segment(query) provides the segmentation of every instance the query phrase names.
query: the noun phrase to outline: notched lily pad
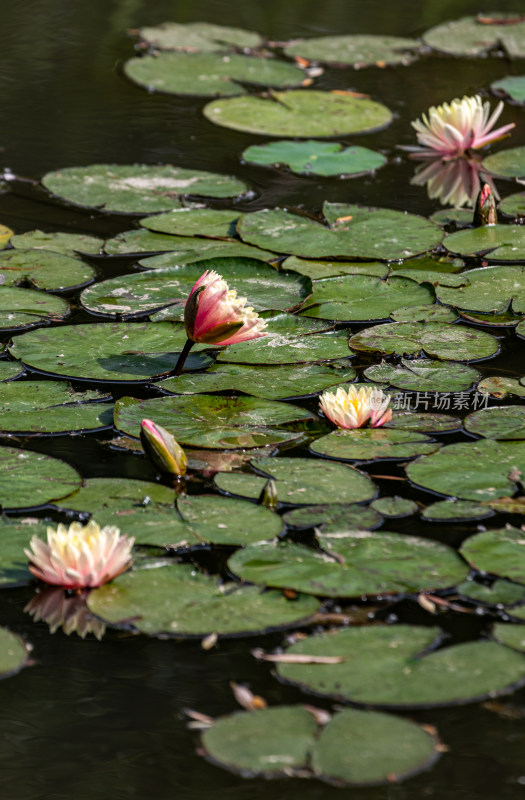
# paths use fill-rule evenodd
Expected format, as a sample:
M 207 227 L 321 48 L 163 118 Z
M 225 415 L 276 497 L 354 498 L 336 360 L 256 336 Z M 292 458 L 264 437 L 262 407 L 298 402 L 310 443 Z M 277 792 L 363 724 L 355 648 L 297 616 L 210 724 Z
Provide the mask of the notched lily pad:
M 453 21 L 442 23 L 428 30 L 423 36 L 424 42 L 438 51 L 460 56 L 483 56 L 494 50 L 503 50 L 506 56 L 513 58 L 525 58 L 525 23 L 519 14 L 498 12 L 494 15 L 481 13 L 476 16 L 467 16 Z
M 494 512 L 490 507 L 466 500 L 444 500 L 428 505 L 422 513 L 422 518 L 431 521 L 442 522 L 440 521 L 455 522 L 460 522 L 466 520 L 473 520 L 484 519 L 493 516 Z
M 505 178 L 514 178 L 520 180 L 525 178 L 525 146 L 518 146 L 520 147 L 506 149 L 493 154 L 486 157 L 483 162 L 484 169 L 497 176 Z
M 407 65 L 413 62 L 420 47 L 418 40 L 393 36 L 371 35 L 347 35 L 345 36 L 327 36 L 295 41 L 285 46 L 284 50 L 287 55 L 295 56 L 336 66 L 352 66 L 357 69 L 369 66 L 385 67 L 387 65 Z
M 398 429 L 389 429 L 384 428 L 364 428 L 352 430 L 335 430 L 327 435 L 317 439 L 310 444 L 310 450 L 315 454 L 330 458 L 346 461 L 372 461 L 378 459 L 398 460 L 412 458 L 418 455 L 433 453 L 442 446 L 421 432 Z
M 520 220 L 525 217 L 525 193 L 517 193 L 505 197 L 499 204 L 498 208 L 504 215 L 512 217 L 513 219 Z
M 456 589 L 459 595 L 475 602 L 493 606 L 507 606 L 516 604 L 525 600 L 525 587 L 515 583 L 502 579 L 496 579 L 493 583 L 489 585 L 472 580 L 468 580 L 458 585 Z M 501 641 L 497 634 L 493 631 L 497 640 Z
M 453 415 L 438 413 L 431 411 L 415 411 L 405 410 L 402 406 L 396 410 L 396 398 L 393 403 L 394 410 L 393 417 L 384 427 L 388 429 L 392 428 L 431 434 L 436 433 L 446 433 L 459 430 L 462 424 L 461 419 Z M 432 395 L 433 407 L 451 407 L 450 403 L 443 402 L 449 399 L 446 394 L 442 399 L 437 395 Z M 419 403 L 423 408 L 431 403 L 427 394 L 423 392 L 419 396 Z M 415 402 L 416 407 L 418 402 L 418 396 L 416 393 Z M 399 399 L 404 397 L 400 394 Z
M 495 376 L 483 378 L 478 384 L 478 391 L 483 394 L 487 394 L 499 399 L 506 397 L 508 394 L 520 397 L 525 397 L 525 377 L 521 378 L 510 378 L 506 376 Z
M 462 555 L 474 568 L 482 572 L 508 579 L 521 584 L 525 584 L 525 540 L 523 530 L 507 525 L 504 529 L 485 531 L 474 535 L 465 540 L 460 549 Z
M 283 520 L 291 527 L 302 529 L 315 528 L 322 533 L 333 533 L 348 532 L 354 530 L 372 530 L 380 526 L 382 522 L 382 515 L 372 507 L 359 505 L 355 503 L 349 504 L 335 504 L 300 507 L 286 512 L 283 516 Z
M 525 406 L 515 406 L 484 408 L 469 414 L 464 421 L 465 428 L 470 432 L 488 439 L 507 440 L 525 440 Z
M 139 29 L 139 35 L 142 41 L 160 50 L 201 51 L 222 51 L 227 48 L 254 48 L 262 45 L 262 39 L 259 34 L 251 31 L 203 22 L 186 23 L 186 24 L 169 21 L 155 26 L 147 26 Z
M 140 219 L 140 225 L 154 232 L 186 237 L 205 237 L 222 239 L 235 237 L 235 226 L 240 214 L 234 210 L 201 208 L 180 208 L 172 211 Z
M 282 262 L 281 267 L 291 269 L 310 278 L 314 281 L 330 277 L 335 277 L 341 275 L 353 275 L 357 274 L 374 275 L 380 278 L 386 278 L 389 273 L 389 269 L 386 264 L 378 262 L 352 262 L 311 260 L 295 257 L 297 256 L 289 256 Z
M 467 286 L 452 288 L 440 286 L 436 287 L 436 293 L 439 300 L 444 303 L 452 305 L 458 308 L 493 314 L 505 312 L 510 307 L 514 313 L 525 313 L 525 267 L 515 266 L 490 266 L 468 271 L 465 275 L 469 281 Z
M 4 627 L 0 627 L 0 679 L 7 678 L 16 674 L 29 663 L 29 648 L 22 638 L 18 636 Z
M 489 255 L 492 261 L 512 262 L 525 260 L 525 229 L 518 225 L 498 225 L 485 226 L 456 232 L 446 237 L 443 243 L 447 250 L 464 256 Z
M 75 469 L 62 461 L 36 452 L 8 447 L 0 447 L 0 507 L 4 510 L 35 507 L 60 500 L 79 488 L 82 479 Z
M 252 341 L 229 345 L 220 351 L 217 361 L 230 363 L 271 365 L 276 364 L 306 364 L 316 362 L 331 361 L 354 355 L 348 347 L 347 333 L 343 330 L 328 334 L 294 335 L 285 335 L 269 333 L 264 337 Z
M 461 392 L 470 389 L 473 383 L 479 380 L 480 374 L 477 370 L 464 364 L 444 362 L 430 359 L 420 358 L 418 359 L 401 359 L 399 364 L 395 365 L 384 362 L 367 368 L 364 373 L 367 378 L 374 382 L 386 383 L 397 388 L 419 392 Z
M 386 164 L 387 160 L 382 154 L 361 146 L 352 146 L 345 148 L 340 144 L 321 142 L 310 140 L 302 142 L 284 140 L 261 145 L 254 145 L 246 149 L 241 156 L 244 162 L 261 166 L 284 166 L 289 168 L 292 173 L 310 175 L 351 177 L 373 172 Z
M 168 267 L 174 264 L 179 266 L 212 258 L 256 258 L 268 262 L 278 258 L 277 254 L 261 250 L 238 241 L 230 240 L 208 239 L 185 236 L 178 236 L 153 232 L 145 229 L 126 231 L 106 241 L 104 245 L 105 252 L 109 255 L 145 255 L 152 254 L 152 259 L 144 259 L 140 262 L 140 266 L 150 269 Z M 155 262 L 153 254 L 164 254 L 169 252 L 169 258 L 159 258 Z
M 378 512 L 385 517 L 396 518 L 404 517 L 412 515 L 418 511 L 418 505 L 414 501 L 398 496 L 391 497 L 381 497 L 375 500 L 371 504 L 371 508 Z
M 40 291 L 12 286 L 0 286 L 0 330 L 27 329 L 49 322 L 60 321 L 69 313 L 69 304 L 62 298 Z
M 38 229 L 15 235 L 11 238 L 10 243 L 14 248 L 24 250 L 39 250 L 55 252 L 74 257 L 77 253 L 98 254 L 102 251 L 103 240 L 95 236 L 65 232 L 45 232 Z M 85 264 L 83 269 L 89 269 Z

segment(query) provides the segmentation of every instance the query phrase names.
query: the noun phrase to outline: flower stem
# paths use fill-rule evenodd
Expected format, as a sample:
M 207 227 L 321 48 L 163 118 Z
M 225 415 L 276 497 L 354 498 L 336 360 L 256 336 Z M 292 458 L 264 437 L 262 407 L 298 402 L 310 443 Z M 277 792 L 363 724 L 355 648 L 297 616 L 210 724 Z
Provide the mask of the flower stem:
M 181 352 L 175 367 L 171 374 L 175 377 L 179 377 L 182 372 L 185 362 L 189 353 L 195 342 L 188 338 Z

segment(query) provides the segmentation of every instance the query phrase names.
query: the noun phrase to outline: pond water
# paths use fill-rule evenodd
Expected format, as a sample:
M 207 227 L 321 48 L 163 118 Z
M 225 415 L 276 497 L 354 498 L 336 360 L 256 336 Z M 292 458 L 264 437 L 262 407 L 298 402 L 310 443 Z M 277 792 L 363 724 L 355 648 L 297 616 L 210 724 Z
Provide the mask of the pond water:
M 136 218 L 82 210 L 53 201 L 33 183 L 52 170 L 95 163 L 168 164 L 238 176 L 254 191 L 233 205 L 240 213 L 279 206 L 319 213 L 324 202 L 370 204 L 429 216 L 442 206 L 411 181 L 416 167 L 395 146 L 415 144 L 410 122 L 433 104 L 476 93 L 508 74 L 520 74 L 524 62 L 492 57 L 474 59 L 429 55 L 409 66 L 383 69 L 326 69 L 314 88 L 358 91 L 386 104 L 395 114 L 391 125 L 367 136 L 338 138 L 344 145 L 361 144 L 388 155 L 389 164 L 374 174 L 351 179 L 310 177 L 239 163 L 242 151 L 269 138 L 217 127 L 201 116 L 206 99 L 147 92 L 125 79 L 122 64 L 136 52 L 130 30 L 170 20 L 182 23 L 202 21 L 254 30 L 270 41 L 358 32 L 413 37 L 442 22 L 486 10 L 467 0 L 386 3 L 354 0 L 223 1 L 215 0 L 93 0 L 68 4 L 55 0 L 43 0 L 37 4 L 10 2 L 2 11 L 0 145 L 2 166 L 18 176 L 0 196 L 0 221 L 18 234 L 35 229 L 89 234 L 107 239 L 136 225 Z M 106 797 L 199 800 L 213 793 L 216 798 L 388 800 L 418 800 L 423 797 L 456 800 L 518 800 L 525 787 L 525 689 L 494 702 L 409 711 L 408 718 L 436 728 L 448 751 L 428 770 L 399 784 L 361 788 L 337 788 L 314 780 L 242 778 L 201 758 L 198 732 L 187 729 L 186 708 L 218 717 L 238 709 L 228 682 L 247 684 L 272 705 L 304 702 L 306 694 L 277 680 L 270 665 L 253 659 L 250 650 L 259 646 L 268 651 L 283 645 L 284 633 L 220 640 L 217 646 L 205 652 L 198 641 L 161 640 L 109 629 L 101 641 L 54 632 L 24 612 L 35 586 L 23 586 L 0 591 L 0 622 L 32 644 L 34 665 L 0 684 L 0 704 L 3 710 L 0 754 L 4 797 L 20 800 L 63 800 Z M 2 438 L 1 444 L 37 451 L 65 460 L 85 478 L 130 478 L 157 481 L 157 472 L 142 455 L 108 448 L 111 431 L 71 436 Z M 441 626 L 454 642 L 469 641 L 487 634 L 494 619 L 490 614 L 429 614 L 413 596 L 379 606 L 377 620 Z M 387 530 L 427 537 L 455 547 L 479 530 L 523 524 L 523 515 L 498 514 L 487 521 L 429 523 L 416 516 L 385 521 Z M 487 328 L 500 341 L 500 354 L 474 365 L 483 377 L 524 375 L 524 342 L 509 329 Z M 374 477 L 382 496 L 400 495 L 426 505 L 440 498 L 403 483 L 403 460 L 364 465 L 363 470 Z M 135 272 L 136 258 L 90 258 L 101 280 Z M 493 148 L 525 145 L 524 109 L 506 104 L 500 123 L 517 122 L 511 140 Z M 78 305 L 78 291 L 66 294 L 73 307 L 68 323 L 93 323 L 102 320 Z M 155 397 L 154 389 L 112 385 L 112 396 Z M 522 12 L 520 0 L 495 0 L 490 12 Z M 217 571 L 217 559 L 203 551 L 196 555 L 199 565 Z M 440 438 L 447 443 L 472 440 L 468 434 L 452 433 Z M 502 197 L 519 190 L 515 183 L 497 182 Z M 45 376 L 28 370 L 22 380 L 49 380 Z M 297 447 L 284 455 L 309 456 L 306 447 Z M 303 408 L 316 411 L 316 400 L 298 401 Z M 216 208 L 230 208 L 228 199 L 209 203 Z M 355 363 L 367 367 L 373 360 L 355 358 Z M 329 708 L 329 700 L 317 699 L 316 704 Z M 353 333 L 368 326 L 351 325 Z M 101 388 L 87 383 L 75 388 Z

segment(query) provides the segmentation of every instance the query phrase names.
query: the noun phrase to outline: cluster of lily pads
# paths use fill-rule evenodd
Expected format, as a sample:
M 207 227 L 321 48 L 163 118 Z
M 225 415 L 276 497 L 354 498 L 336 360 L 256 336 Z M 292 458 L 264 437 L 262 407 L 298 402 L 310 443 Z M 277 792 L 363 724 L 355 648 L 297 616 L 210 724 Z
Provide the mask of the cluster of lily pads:
M 7 588 L 33 582 L 25 551 L 34 535 L 45 540 L 49 517 L 115 526 L 135 541 L 133 567 L 98 589 L 68 597 L 61 588 L 39 590 L 26 611 L 56 629 L 102 638 L 106 626 L 160 638 L 197 638 L 212 648 L 219 639 L 301 627 L 276 654 L 256 654 L 276 663 L 277 676 L 329 701 L 363 707 L 329 713 L 304 705 L 249 710 L 203 724 L 202 746 L 211 760 L 244 774 L 315 776 L 339 785 L 377 783 L 409 775 L 433 763 L 442 749 L 436 733 L 399 716 L 377 712 L 472 702 L 525 684 L 525 535 L 523 529 L 525 454 L 525 375 L 485 364 L 506 349 L 522 355 L 525 331 L 525 239 L 523 194 L 507 196 L 499 206 L 504 223 L 473 227 L 472 215 L 438 212 L 430 219 L 401 211 L 325 201 L 321 214 L 276 208 L 240 213 L 235 202 L 251 190 L 240 178 L 170 166 L 100 164 L 48 172 L 39 190 L 48 199 L 104 214 L 133 215 L 133 227 L 108 240 L 78 234 L 0 231 L 0 328 L 5 334 L 0 363 L 0 536 L 0 586 Z M 468 18 L 427 31 L 422 42 L 384 37 L 335 37 L 271 45 L 253 33 L 204 24 L 170 25 L 140 31 L 143 55 L 126 62 L 125 75 L 151 90 L 212 96 L 203 113 L 213 123 L 246 131 L 306 139 L 374 130 L 391 122 L 387 106 L 364 97 L 310 88 L 322 67 L 408 64 L 435 51 L 474 56 L 501 47 L 509 57 L 525 57 L 525 22 Z M 85 479 L 64 460 L 32 450 L 30 442 L 59 434 L 98 436 L 112 448 L 143 457 L 139 431 L 144 418 L 164 427 L 186 451 L 189 474 L 175 484 L 160 474 L 157 482 L 115 478 Z M 183 306 L 204 270 L 215 270 L 267 322 L 264 337 L 216 348 L 196 343 L 180 376 L 172 375 L 186 340 Z M 387 161 L 382 154 L 332 143 L 285 141 L 247 148 L 245 162 L 287 165 L 296 172 L 347 175 L 376 170 Z M 352 384 L 380 387 L 392 395 L 392 418 L 378 429 L 335 430 L 318 410 L 317 394 Z M 370 624 L 404 601 L 418 603 L 425 615 L 483 612 L 490 622 L 479 640 L 447 642 L 437 625 Z M 525 147 L 493 153 L 481 162 L 486 174 L 513 180 L 525 176 Z M 0 628 L 0 670 L 5 677 L 28 664 L 27 644 Z M 494 529 L 468 528 L 452 540 L 449 522 L 474 523 L 494 517 Z M 80 306 L 87 322 L 70 324 L 72 302 Z M 124 274 L 104 279 L 105 266 L 118 263 Z M 509 82 L 491 88 L 520 100 Z M 408 518 L 421 536 L 396 531 Z M 392 478 L 401 496 L 381 493 Z

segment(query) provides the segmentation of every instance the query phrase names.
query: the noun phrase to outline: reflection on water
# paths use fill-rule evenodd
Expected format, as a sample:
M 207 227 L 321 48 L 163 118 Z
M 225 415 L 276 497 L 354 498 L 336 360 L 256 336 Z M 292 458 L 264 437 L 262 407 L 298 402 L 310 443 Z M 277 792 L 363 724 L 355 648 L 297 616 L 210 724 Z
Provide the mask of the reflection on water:
M 67 636 L 74 632 L 83 639 L 89 634 L 93 634 L 100 642 L 105 632 L 105 624 L 90 613 L 86 604 L 87 592 L 77 593 L 71 593 L 59 588 L 45 588 L 34 595 L 23 610 L 30 614 L 36 622 L 43 621 L 47 623 L 53 635 L 60 627 Z
M 499 200 L 499 195 L 495 186 L 488 173 L 483 170 L 481 163 L 477 158 L 464 158 L 449 160 L 440 158 L 429 160 L 425 158 L 425 163 L 418 167 L 411 183 L 418 186 L 426 186 L 427 192 L 430 199 L 438 199 L 442 205 L 450 205 L 456 207 L 468 206 L 474 207 L 483 182 L 489 184 L 495 197 Z

